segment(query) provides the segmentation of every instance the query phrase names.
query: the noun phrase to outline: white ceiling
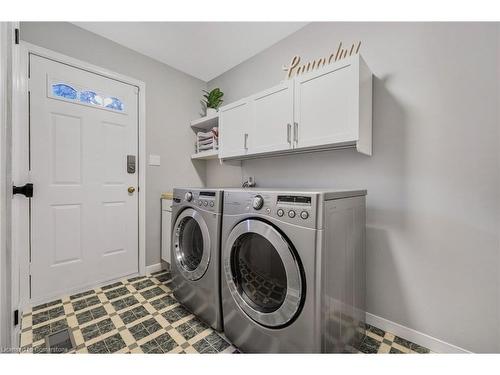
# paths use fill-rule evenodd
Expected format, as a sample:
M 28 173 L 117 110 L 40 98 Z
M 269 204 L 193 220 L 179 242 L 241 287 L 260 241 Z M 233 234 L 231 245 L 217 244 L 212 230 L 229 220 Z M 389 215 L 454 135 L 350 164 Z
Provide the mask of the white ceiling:
M 305 26 L 308 23 L 290 22 L 75 22 L 76 25 L 180 70 L 204 81 L 209 81 L 258 53 Z

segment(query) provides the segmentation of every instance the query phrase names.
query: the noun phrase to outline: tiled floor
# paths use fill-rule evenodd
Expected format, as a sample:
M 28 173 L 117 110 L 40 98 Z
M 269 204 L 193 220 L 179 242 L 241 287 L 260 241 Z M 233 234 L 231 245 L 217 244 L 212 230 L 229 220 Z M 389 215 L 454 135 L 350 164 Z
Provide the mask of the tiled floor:
M 46 353 L 45 336 L 69 327 L 73 336 L 75 348 L 69 352 L 84 353 L 230 353 L 239 352 L 222 335 L 214 331 L 179 304 L 175 299 L 170 288 L 170 272 L 163 271 L 146 276 L 127 279 L 106 286 L 56 300 L 33 308 L 24 312 L 21 325 L 21 348 L 24 353 Z M 407 341 L 374 327 L 368 326 L 365 337 L 359 349 L 364 353 L 429 353 L 427 349 Z

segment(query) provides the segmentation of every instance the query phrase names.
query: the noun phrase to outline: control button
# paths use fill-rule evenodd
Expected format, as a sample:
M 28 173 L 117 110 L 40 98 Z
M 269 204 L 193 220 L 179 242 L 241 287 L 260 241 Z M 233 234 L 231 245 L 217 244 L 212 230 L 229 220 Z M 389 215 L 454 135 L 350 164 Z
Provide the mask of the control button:
M 199 207 L 200 206 L 202 206 L 202 202 L 200 199 L 198 202 Z
M 214 202 L 212 201 L 210 201 L 209 205 L 211 206 L 209 207 L 214 207 Z
M 186 192 L 185 195 L 185 200 L 189 202 L 191 201 L 193 197 L 191 192 Z
M 296 212 L 294 210 L 290 210 L 289 212 L 288 210 L 288 215 L 290 218 L 294 218 L 296 216 Z
M 259 210 L 263 207 L 264 201 L 263 197 L 259 195 L 257 195 L 253 198 L 252 205 L 255 210 Z
M 284 214 L 284 210 L 282 209 L 278 209 L 277 211 L 277 215 L 280 217 L 282 217 Z
M 300 215 L 301 218 L 305 220 L 306 219 L 310 216 L 309 215 L 307 211 L 302 211 Z
M 207 201 L 203 201 L 203 205 L 206 206 L 208 205 L 208 202 Z
M 271 209 L 270 208 L 266 208 L 266 213 L 269 214 L 271 213 Z

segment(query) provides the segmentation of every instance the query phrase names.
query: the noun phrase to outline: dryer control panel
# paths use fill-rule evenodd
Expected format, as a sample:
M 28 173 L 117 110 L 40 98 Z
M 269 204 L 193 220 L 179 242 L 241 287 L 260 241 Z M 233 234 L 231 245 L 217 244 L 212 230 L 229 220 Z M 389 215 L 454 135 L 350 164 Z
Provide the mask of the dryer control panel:
M 316 212 L 317 196 L 314 194 L 284 194 L 262 191 L 226 191 L 224 195 L 224 213 L 229 215 L 236 214 L 246 214 L 250 213 L 260 215 L 264 217 L 275 218 L 282 221 L 306 227 L 315 228 L 316 222 Z
M 282 218 L 285 214 L 292 219 L 297 217 L 303 220 L 307 220 L 311 217 L 312 203 L 312 196 L 294 195 L 277 195 L 277 215 Z

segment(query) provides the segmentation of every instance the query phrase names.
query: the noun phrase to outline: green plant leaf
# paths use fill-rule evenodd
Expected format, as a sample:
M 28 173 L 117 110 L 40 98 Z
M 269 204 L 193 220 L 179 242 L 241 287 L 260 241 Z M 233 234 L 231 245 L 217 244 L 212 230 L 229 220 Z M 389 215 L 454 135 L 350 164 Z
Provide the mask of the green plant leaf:
M 208 108 L 212 108 L 216 109 L 222 104 L 223 100 L 221 99 L 224 95 L 220 88 L 214 88 L 214 89 L 210 91 L 210 92 L 206 90 L 202 90 L 202 92 L 206 93 L 203 95 L 204 100 L 203 100 L 207 107 Z

